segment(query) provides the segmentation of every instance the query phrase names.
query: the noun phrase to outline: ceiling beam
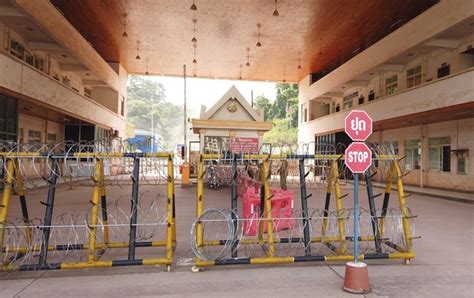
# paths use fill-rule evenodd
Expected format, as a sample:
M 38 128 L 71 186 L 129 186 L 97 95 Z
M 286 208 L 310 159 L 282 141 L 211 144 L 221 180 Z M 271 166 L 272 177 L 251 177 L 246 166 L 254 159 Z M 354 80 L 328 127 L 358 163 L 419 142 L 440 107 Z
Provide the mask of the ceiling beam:
M 400 64 L 383 64 L 374 68 L 374 71 L 385 72 L 391 71 L 395 72 L 399 72 L 403 71 L 404 67 L 404 65 Z
M 15 8 L 13 7 L 0 7 L 0 16 L 3 17 L 24 17 L 25 15 Z
M 83 65 L 79 64 L 60 64 L 60 67 L 62 71 L 66 71 L 77 72 L 89 71 L 89 69 Z
M 332 99 L 331 97 L 320 97 L 316 98 L 310 101 L 317 102 L 325 104 L 331 103 Z
M 324 96 L 333 97 L 343 97 L 343 92 L 328 92 L 324 94 Z
M 314 98 L 333 90 L 351 79 L 367 72 L 388 61 L 394 57 L 401 55 L 416 46 L 426 41 L 427 37 L 436 35 L 461 22 L 470 17 L 474 14 L 474 6 L 471 1 L 455 1 L 455 5 L 452 4 L 453 1 L 444 0 L 437 3 L 393 32 L 358 54 L 358 59 L 352 59 L 337 68 L 316 82 L 312 84 L 306 92 L 308 98 Z
M 369 80 L 352 80 L 348 82 L 344 85 L 353 86 L 358 86 L 367 87 L 369 83 Z
M 65 18 L 55 7 L 49 0 L 11 0 L 12 4 L 18 7 L 27 14 L 49 35 L 68 51 L 83 64 L 93 71 L 95 75 L 105 82 L 114 89 L 120 91 L 121 94 L 126 94 L 126 84 L 123 84 L 123 81 L 118 75 L 86 40 Z
M 441 39 L 430 39 L 424 43 L 424 45 L 433 47 L 437 47 L 444 48 L 453 49 L 457 48 L 459 43 L 457 40 Z
M 60 46 L 60 45 L 56 43 L 38 42 L 28 42 L 28 48 L 32 50 L 39 50 L 53 52 L 65 52 L 65 49 Z
M 90 86 L 105 86 L 107 85 L 104 81 L 98 80 L 83 80 L 83 85 Z

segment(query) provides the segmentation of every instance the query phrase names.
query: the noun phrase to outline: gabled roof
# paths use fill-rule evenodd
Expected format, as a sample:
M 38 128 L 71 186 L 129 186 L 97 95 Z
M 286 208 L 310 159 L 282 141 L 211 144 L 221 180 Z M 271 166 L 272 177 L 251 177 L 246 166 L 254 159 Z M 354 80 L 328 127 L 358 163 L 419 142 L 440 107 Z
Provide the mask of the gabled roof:
M 237 100 L 238 102 L 245 110 L 251 117 L 255 121 L 263 121 L 263 115 L 259 115 L 250 105 L 244 97 L 234 85 L 233 85 L 209 110 L 205 112 L 201 119 L 202 120 L 207 120 L 211 119 L 214 114 L 231 99 Z

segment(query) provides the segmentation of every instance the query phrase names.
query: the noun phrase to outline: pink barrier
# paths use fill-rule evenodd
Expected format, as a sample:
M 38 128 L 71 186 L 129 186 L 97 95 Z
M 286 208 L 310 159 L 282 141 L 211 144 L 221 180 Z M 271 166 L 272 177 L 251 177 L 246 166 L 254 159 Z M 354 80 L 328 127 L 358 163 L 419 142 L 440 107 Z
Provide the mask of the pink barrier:
M 247 190 L 251 187 L 257 187 L 258 190 L 262 184 L 258 181 L 259 180 L 253 179 L 249 176 L 239 171 L 237 177 L 237 193 L 239 197 L 243 198 Z
M 272 209 L 271 213 L 272 219 L 272 229 L 274 232 L 294 228 L 296 221 L 293 217 L 294 199 L 294 195 L 292 191 L 285 191 L 281 189 L 271 189 L 272 196 L 271 203 Z M 243 196 L 243 207 L 244 215 L 243 232 L 245 236 L 253 236 L 257 234 L 259 218 L 260 200 L 260 187 L 252 187 L 247 188 Z M 265 221 L 264 226 L 264 232 L 267 233 L 267 224 Z

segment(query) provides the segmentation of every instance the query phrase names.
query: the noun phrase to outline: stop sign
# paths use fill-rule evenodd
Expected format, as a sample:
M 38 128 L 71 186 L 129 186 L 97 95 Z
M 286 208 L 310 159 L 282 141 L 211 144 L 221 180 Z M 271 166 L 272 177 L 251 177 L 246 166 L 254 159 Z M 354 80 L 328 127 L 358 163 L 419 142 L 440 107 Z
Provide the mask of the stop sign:
M 368 114 L 364 111 L 358 110 L 353 110 L 345 117 L 345 131 L 348 136 L 354 141 L 364 141 L 371 135 L 372 131 L 372 120 Z
M 369 147 L 365 143 L 359 142 L 354 142 L 349 145 L 345 151 L 345 163 L 348 168 L 354 173 L 363 173 L 371 166 L 372 162 L 372 153 Z

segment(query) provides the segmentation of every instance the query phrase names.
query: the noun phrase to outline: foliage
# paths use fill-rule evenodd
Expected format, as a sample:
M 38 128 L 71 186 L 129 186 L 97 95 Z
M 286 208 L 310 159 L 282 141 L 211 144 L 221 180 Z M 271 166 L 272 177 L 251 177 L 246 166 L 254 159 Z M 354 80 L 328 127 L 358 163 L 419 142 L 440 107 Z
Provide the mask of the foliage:
M 280 119 L 274 118 L 273 122 L 275 126 L 268 132 L 264 136 L 264 141 L 267 143 L 278 144 L 282 144 L 282 143 L 286 144 L 295 143 L 297 142 L 297 128 L 291 126 L 287 119 Z
M 136 128 L 148 130 L 152 130 L 152 117 L 153 119 L 153 129 L 163 137 L 166 147 L 175 142 L 180 135 L 182 139 L 182 129 L 178 129 L 182 126 L 182 107 L 166 101 L 165 88 L 161 83 L 155 82 L 140 76 L 131 76 L 128 82 L 127 91 L 127 120 L 136 126 Z
M 276 99 L 274 102 L 270 102 L 267 98 L 259 95 L 256 99 L 255 106 L 257 109 L 264 108 L 264 117 L 265 121 L 273 122 L 275 126 L 271 131 L 265 134 L 264 139 L 265 142 L 274 143 L 284 143 L 297 142 L 298 112 L 298 84 L 277 83 L 275 87 L 276 91 Z

